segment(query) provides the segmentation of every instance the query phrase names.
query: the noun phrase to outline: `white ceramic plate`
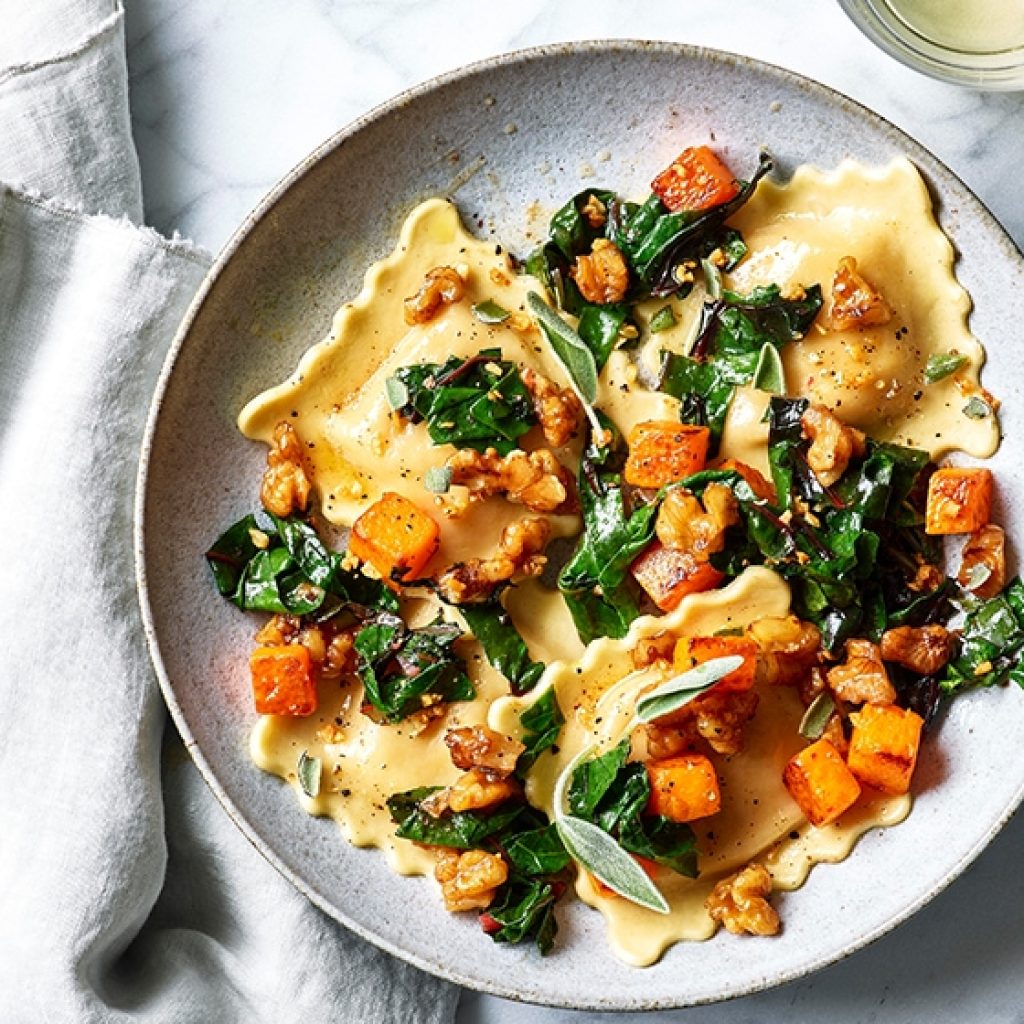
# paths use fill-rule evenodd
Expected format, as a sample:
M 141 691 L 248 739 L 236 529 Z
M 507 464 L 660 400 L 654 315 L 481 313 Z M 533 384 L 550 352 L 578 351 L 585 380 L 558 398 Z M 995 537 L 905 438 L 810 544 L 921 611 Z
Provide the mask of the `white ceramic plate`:
M 394 877 L 378 852 L 349 848 L 331 821 L 307 817 L 286 785 L 252 767 L 246 741 L 254 718 L 246 662 L 254 623 L 216 595 L 201 555 L 218 531 L 254 506 L 265 452 L 236 433 L 235 416 L 245 400 L 288 375 L 305 349 L 326 334 L 335 308 L 358 291 L 368 263 L 390 251 L 406 211 L 428 195 L 452 194 L 472 229 L 524 253 L 525 208 L 534 200 L 551 209 L 585 185 L 602 183 L 636 195 L 683 145 L 712 137 L 734 168 L 750 168 L 761 145 L 773 151 L 779 175 L 806 161 L 829 167 L 848 155 L 879 164 L 900 153 L 915 161 L 934 191 L 941 222 L 960 252 L 958 274 L 975 299 L 972 327 L 989 349 L 984 381 L 1007 400 L 1002 417 L 1006 441 L 992 464 L 999 482 L 998 515 L 1020 551 L 1024 531 L 1008 510 L 1024 507 L 1024 481 L 1015 450 L 1021 422 L 1022 365 L 1010 342 L 1024 320 L 1024 274 L 1020 255 L 987 210 L 934 157 L 882 119 L 822 86 L 748 59 L 672 44 L 614 42 L 540 48 L 475 65 L 404 94 L 340 132 L 309 157 L 262 202 L 223 251 L 183 323 L 155 398 L 139 481 L 138 550 L 140 587 L 148 637 L 171 714 L 204 775 L 244 834 L 310 899 L 361 935 L 434 973 L 500 995 L 559 1006 L 602 1009 L 679 1007 L 748 993 L 798 977 L 871 941 L 905 919 L 963 871 L 1012 813 L 1024 794 L 1024 696 L 1015 687 L 958 698 L 927 747 L 916 777 L 917 804 L 905 825 L 866 836 L 847 862 L 817 869 L 803 888 L 780 899 L 785 931 L 777 938 L 754 942 L 722 934 L 710 942 L 677 945 L 652 969 L 630 969 L 608 952 L 602 917 L 575 901 L 563 911 L 557 952 L 543 960 L 531 948 L 494 945 L 470 916 L 446 914 L 429 881 Z

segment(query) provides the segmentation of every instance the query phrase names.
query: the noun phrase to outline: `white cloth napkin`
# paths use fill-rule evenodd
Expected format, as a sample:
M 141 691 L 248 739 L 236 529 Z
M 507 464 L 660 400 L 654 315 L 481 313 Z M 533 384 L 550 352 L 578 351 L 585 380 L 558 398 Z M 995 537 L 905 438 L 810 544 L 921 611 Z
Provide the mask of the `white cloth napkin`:
M 0 496 L 0 1015 L 2 1022 L 218 1022 L 401 1022 L 432 1024 L 452 1019 L 458 992 L 356 939 L 314 908 L 252 849 L 213 798 L 173 734 L 148 660 L 137 610 L 131 549 L 132 500 L 139 445 L 151 390 L 171 336 L 210 261 L 191 245 L 136 226 L 142 210 L 139 170 L 130 132 L 122 12 L 116 0 L 0 0 Z

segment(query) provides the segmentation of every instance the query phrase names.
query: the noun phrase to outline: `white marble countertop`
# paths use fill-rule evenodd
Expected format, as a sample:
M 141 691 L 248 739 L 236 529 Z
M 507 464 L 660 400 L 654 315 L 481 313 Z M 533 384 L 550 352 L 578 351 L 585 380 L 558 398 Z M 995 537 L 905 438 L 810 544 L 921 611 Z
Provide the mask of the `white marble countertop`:
M 974 190 L 1015 238 L 1024 246 L 1024 204 L 1018 183 L 1024 152 L 1024 94 L 982 94 L 922 78 L 871 47 L 831 0 L 733 0 L 728 4 L 694 5 L 671 0 L 520 0 L 515 4 L 485 4 L 477 0 L 176 0 L 126 0 L 134 130 L 141 161 L 148 222 L 165 233 L 178 232 L 215 251 L 259 198 L 313 147 L 345 123 L 401 90 L 457 66 L 500 52 L 542 43 L 601 37 L 668 39 L 711 46 L 767 60 L 830 85 L 876 110 L 927 146 Z M 695 1010 L 628 1017 L 632 1021 L 732 1024 L 772 1020 L 850 1024 L 880 1020 L 935 1024 L 974 1020 L 994 1024 L 1024 1023 L 1024 931 L 1019 925 L 1024 904 L 1024 873 L 1019 870 L 1017 852 L 1024 843 L 1024 817 L 1018 815 L 964 877 L 896 932 L 830 969 L 766 994 Z M 461 1003 L 460 1024 L 550 1024 L 583 1020 L 585 1014 L 539 1009 L 467 992 Z

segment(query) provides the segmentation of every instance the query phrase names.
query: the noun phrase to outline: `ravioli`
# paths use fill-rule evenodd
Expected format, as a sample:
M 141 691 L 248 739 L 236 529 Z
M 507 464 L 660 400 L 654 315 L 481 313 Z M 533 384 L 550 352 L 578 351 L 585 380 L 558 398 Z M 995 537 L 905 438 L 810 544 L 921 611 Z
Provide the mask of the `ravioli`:
M 839 410 L 855 425 L 884 440 L 927 449 L 934 458 L 957 447 L 975 456 L 991 455 L 999 439 L 994 415 L 972 420 L 962 409 L 978 393 L 983 351 L 966 326 L 971 302 L 953 274 L 953 249 L 934 221 L 926 187 L 910 163 L 898 159 L 883 169 L 846 162 L 830 173 L 803 166 L 783 185 L 765 180 L 731 222 L 743 232 L 751 253 L 726 279 L 738 291 L 773 282 L 787 288 L 830 281 L 840 257 L 852 255 L 895 308 L 891 324 L 855 332 L 818 332 L 788 345 L 783 355 L 788 393 L 808 395 Z M 291 378 L 249 402 L 238 421 L 244 435 L 269 444 L 277 423 L 290 422 L 306 443 L 322 515 L 342 529 L 385 492 L 398 493 L 436 514 L 444 503 L 423 486 L 427 469 L 442 466 L 453 448 L 432 444 L 423 426 L 395 419 L 384 384 L 399 367 L 500 348 L 502 356 L 565 384 L 565 371 L 525 315 L 488 326 L 471 313 L 471 304 L 487 300 L 522 315 L 535 282 L 516 273 L 505 252 L 466 233 L 452 203 L 434 199 L 411 212 L 394 253 L 369 269 L 361 293 L 338 311 L 329 337 L 308 351 Z M 543 754 L 526 787 L 531 802 L 549 812 L 554 778 L 584 746 L 609 741 L 646 677 L 632 666 L 630 653 L 638 638 L 667 630 L 681 636 L 712 633 L 789 611 L 790 588 L 775 572 L 760 567 L 748 569 L 724 589 L 686 598 L 674 613 L 637 618 L 624 640 L 597 639 L 584 650 L 559 593 L 532 579 L 510 591 L 507 608 L 534 658 L 549 665 L 539 688 L 526 698 L 509 697 L 507 684 L 469 637 L 462 648 L 478 698 L 449 706 L 441 726 L 382 725 L 361 714 L 359 688 L 321 683 L 318 712 L 308 718 L 261 717 L 252 734 L 251 753 L 256 765 L 289 781 L 307 812 L 332 817 L 352 844 L 382 848 L 396 872 L 428 875 L 434 859 L 425 849 L 395 836 L 385 801 L 393 792 L 450 784 L 458 775 L 440 738 L 444 728 L 487 723 L 505 734 L 517 735 L 519 712 L 552 686 L 568 719 L 556 754 Z M 674 878 L 664 886 L 671 913 L 658 915 L 596 887 L 588 872 L 578 872 L 577 893 L 606 917 L 615 954 L 636 966 L 651 964 L 676 940 L 709 938 L 716 928 L 703 906 L 712 884 L 757 856 L 768 861 L 778 887 L 797 887 L 815 862 L 842 859 L 866 829 L 898 822 L 910 812 L 910 797 L 867 796 L 837 825 L 811 829 L 781 783 L 781 768 L 803 743 L 796 729 L 804 709 L 791 689 L 780 687 L 765 695 L 742 755 L 724 759 L 721 769 L 725 811 L 696 827 L 702 863 L 701 879 Z M 624 430 L 643 420 L 678 419 L 680 402 L 649 387 L 659 348 L 686 351 L 699 319 L 700 294 L 676 302 L 676 326 L 646 342 L 639 352 L 613 351 L 601 375 L 596 404 Z M 493 552 L 502 529 L 523 513 L 504 499 L 492 497 L 442 525 L 441 545 L 426 571 Z M 766 394 L 749 387 L 738 390 L 725 425 L 721 454 L 767 470 Z M 435 266 L 459 267 L 468 295 L 427 324 L 407 327 L 401 305 Z M 315 798 L 304 793 L 295 769 L 301 751 L 323 760 L 325 781 Z M 930 385 L 923 376 L 929 356 L 953 350 L 967 359 L 954 375 Z M 458 613 L 427 596 L 404 599 L 406 618 L 425 623 L 438 612 L 458 623 Z M 579 532 L 577 515 L 549 516 L 556 537 Z M 559 453 L 569 463 L 579 459 L 578 445 Z

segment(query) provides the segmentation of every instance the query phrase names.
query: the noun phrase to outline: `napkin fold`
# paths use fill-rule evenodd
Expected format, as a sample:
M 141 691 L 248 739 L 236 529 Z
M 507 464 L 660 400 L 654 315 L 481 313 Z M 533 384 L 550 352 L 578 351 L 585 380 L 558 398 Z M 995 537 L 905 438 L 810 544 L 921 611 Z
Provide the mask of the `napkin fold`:
M 122 9 L 110 0 L 0 0 L 0 227 L 0 745 L 0 1021 L 153 1022 L 402 1022 L 434 1024 L 453 1018 L 458 991 L 364 943 L 318 911 L 249 846 L 206 787 L 170 727 L 145 647 L 135 591 L 130 527 L 138 452 L 149 402 L 168 344 L 211 260 L 193 245 L 137 226 L 142 210 L 139 166 L 131 139 Z

